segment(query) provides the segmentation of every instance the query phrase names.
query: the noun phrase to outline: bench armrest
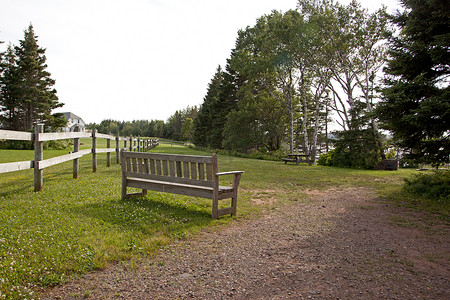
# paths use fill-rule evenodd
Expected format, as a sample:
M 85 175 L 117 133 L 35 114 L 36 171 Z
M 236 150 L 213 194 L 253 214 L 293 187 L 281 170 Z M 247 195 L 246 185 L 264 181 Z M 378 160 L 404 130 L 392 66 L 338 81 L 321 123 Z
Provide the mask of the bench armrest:
M 231 172 L 226 172 L 216 173 L 216 176 L 226 175 L 241 174 L 245 172 L 243 171 L 229 171 Z

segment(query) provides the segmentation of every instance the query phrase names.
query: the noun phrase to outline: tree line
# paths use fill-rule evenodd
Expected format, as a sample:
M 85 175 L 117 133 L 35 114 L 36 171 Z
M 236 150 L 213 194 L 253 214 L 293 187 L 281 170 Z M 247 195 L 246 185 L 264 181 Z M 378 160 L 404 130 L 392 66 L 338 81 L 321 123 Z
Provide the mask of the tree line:
M 94 123 L 87 124 L 87 128 L 92 129 L 97 129 L 100 133 L 128 136 L 153 137 L 164 138 L 181 141 L 191 141 L 193 132 L 193 121 L 196 117 L 199 109 L 195 106 L 189 107 L 177 111 L 165 121 L 161 120 L 143 120 L 123 121 L 108 119 L 102 121 L 98 124 Z

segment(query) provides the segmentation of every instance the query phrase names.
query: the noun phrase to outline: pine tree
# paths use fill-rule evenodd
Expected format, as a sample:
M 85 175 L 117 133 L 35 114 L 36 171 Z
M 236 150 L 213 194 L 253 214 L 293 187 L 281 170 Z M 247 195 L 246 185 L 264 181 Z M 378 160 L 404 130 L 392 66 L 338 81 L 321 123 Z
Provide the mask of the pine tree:
M 59 123 L 62 115 L 51 115 L 51 111 L 56 108 L 63 106 L 63 104 L 58 102 L 58 98 L 56 94 L 56 90 L 52 88 L 55 83 L 47 69 L 45 51 L 46 50 L 38 46 L 37 36 L 34 33 L 33 26 L 30 24 L 27 30 L 24 31 L 24 39 L 19 41 L 20 45 L 15 47 L 15 51 L 17 62 L 17 71 L 16 75 L 18 84 L 14 94 L 21 113 L 20 120 L 20 126 L 12 129 L 19 130 L 29 130 L 33 128 L 34 123 L 38 122 L 55 121 Z
M 377 110 L 379 118 L 383 122 L 384 128 L 393 131 L 394 140 L 409 153 L 409 157 L 419 162 L 440 164 L 449 161 L 450 151 L 450 89 L 448 80 L 450 72 L 450 54 L 448 50 L 450 43 L 450 4 L 448 0 L 401 0 L 405 10 L 394 17 L 393 21 L 400 29 L 400 35 L 390 38 L 390 49 L 389 53 L 391 57 L 385 70 L 388 75 L 383 92 L 384 97 Z
M 0 113 L 1 111 L 0 120 L 1 128 L 10 129 L 20 128 L 20 124 L 22 108 L 17 98 L 19 79 L 17 75 L 17 67 L 15 51 L 12 45 L 10 44 L 2 59 L 0 67 Z
M 223 78 L 223 72 L 220 66 L 219 66 L 214 76 L 208 86 L 207 94 L 205 95 L 203 104 L 200 107 L 197 117 L 194 122 L 193 143 L 198 146 L 205 147 L 211 147 L 211 143 L 214 137 L 213 122 L 215 117 L 216 107 L 215 107 L 218 100 L 221 85 Z

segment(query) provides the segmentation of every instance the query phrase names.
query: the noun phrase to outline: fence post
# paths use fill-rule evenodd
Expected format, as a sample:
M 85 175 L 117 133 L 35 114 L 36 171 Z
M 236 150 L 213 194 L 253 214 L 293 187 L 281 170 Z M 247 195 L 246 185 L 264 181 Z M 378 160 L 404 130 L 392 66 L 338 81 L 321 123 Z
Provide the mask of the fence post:
M 43 190 L 43 169 L 39 169 L 39 162 L 43 160 L 43 143 L 39 138 L 39 134 L 44 132 L 43 131 L 43 124 L 36 124 L 35 126 L 34 143 L 35 152 L 34 159 L 34 192 L 38 192 Z
M 137 139 L 137 152 L 141 152 L 141 140 L 139 136 Z
M 79 158 L 77 158 L 73 160 L 73 179 L 78 179 L 79 169 Z M 77 152 L 79 151 L 80 141 L 79 143 L 79 138 L 74 138 L 74 151 L 72 152 Z M 75 132 L 79 132 L 79 128 L 77 125 L 74 129 Z
M 130 152 L 134 151 L 133 150 L 133 138 L 134 137 L 130 136 L 130 143 L 129 148 L 130 146 Z
M 120 136 L 119 138 L 119 133 L 117 133 L 116 138 L 116 163 L 119 164 L 120 164 L 120 160 L 119 156 L 120 158 L 119 142 Z
M 111 152 L 107 152 L 107 167 L 110 167 L 111 163 Z M 110 148 L 111 146 L 111 141 L 108 137 L 107 142 L 107 148 Z M 111 135 L 111 133 L 108 134 Z
M 97 172 L 97 159 L 96 146 L 97 140 L 96 142 L 96 137 L 97 129 L 93 129 L 92 132 L 92 164 L 93 172 Z

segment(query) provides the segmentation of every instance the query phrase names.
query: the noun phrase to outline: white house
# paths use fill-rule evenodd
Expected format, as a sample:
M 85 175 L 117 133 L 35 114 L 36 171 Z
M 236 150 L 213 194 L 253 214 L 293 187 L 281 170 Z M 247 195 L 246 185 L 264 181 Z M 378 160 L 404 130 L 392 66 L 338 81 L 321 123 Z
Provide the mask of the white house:
M 64 132 L 74 132 L 76 128 L 80 129 L 77 131 L 81 132 L 85 132 L 86 128 L 86 125 L 82 118 L 76 115 L 71 112 L 65 112 L 63 113 L 64 117 L 68 120 L 66 127 L 62 128 L 63 133 Z

